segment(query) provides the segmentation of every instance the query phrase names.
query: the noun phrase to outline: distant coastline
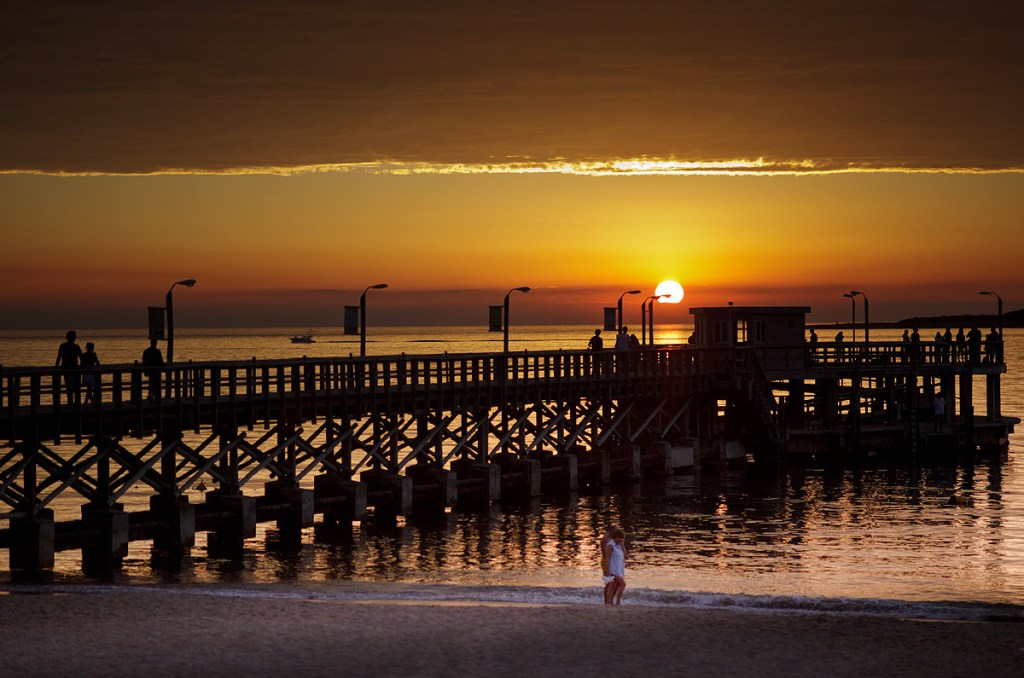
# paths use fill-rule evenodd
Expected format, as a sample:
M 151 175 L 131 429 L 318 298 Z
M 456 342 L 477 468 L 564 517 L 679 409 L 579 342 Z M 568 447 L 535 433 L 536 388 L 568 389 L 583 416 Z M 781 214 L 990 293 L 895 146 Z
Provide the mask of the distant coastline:
M 918 316 L 891 322 L 870 322 L 870 329 L 930 328 L 945 328 L 996 327 L 1000 324 L 997 314 L 986 314 L 972 315 L 962 314 L 960 315 Z M 1024 308 L 1007 313 L 1003 314 L 1003 328 L 1024 328 Z M 846 322 L 836 322 L 832 323 L 807 323 L 807 327 L 816 329 L 829 328 L 861 328 L 865 325 L 861 322 L 854 323 Z

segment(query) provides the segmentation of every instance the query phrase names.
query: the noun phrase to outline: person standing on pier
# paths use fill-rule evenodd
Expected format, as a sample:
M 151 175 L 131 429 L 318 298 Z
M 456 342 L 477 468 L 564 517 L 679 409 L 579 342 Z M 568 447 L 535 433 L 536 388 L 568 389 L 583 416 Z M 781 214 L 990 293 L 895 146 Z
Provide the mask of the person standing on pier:
M 627 326 L 622 326 L 616 336 L 614 347 L 616 366 L 616 370 L 621 373 L 626 373 L 628 370 L 627 363 L 630 359 L 628 353 L 630 346 L 630 340 Z
M 82 349 L 76 342 L 77 334 L 74 330 L 66 332 L 66 341 L 59 346 L 55 366 L 60 368 L 67 393 L 68 405 L 80 403 L 80 391 L 78 371 L 82 356 Z
M 969 360 L 971 364 L 977 364 L 980 362 L 981 346 L 981 330 L 973 326 L 967 335 L 967 340 L 969 356 Z
M 966 342 L 966 338 L 963 327 L 960 327 L 955 339 L 956 345 L 956 358 L 957 362 L 961 362 L 965 360 L 967 355 Z
M 601 336 L 601 329 L 595 329 L 594 334 L 590 339 L 588 343 L 588 350 L 597 353 L 592 359 L 592 374 L 595 376 L 601 375 L 603 368 L 602 362 L 603 358 L 600 354 L 603 350 L 603 340 Z
M 98 376 L 92 368 L 98 367 L 100 363 L 97 355 L 95 351 L 95 345 L 91 342 L 87 342 L 85 347 L 86 349 L 82 355 L 80 361 L 81 368 L 86 372 L 82 376 L 82 382 L 85 388 L 85 404 L 98 400 Z
M 992 328 L 990 332 L 986 335 L 985 342 L 985 363 L 996 363 L 997 361 L 998 346 L 1001 338 L 999 334 L 995 328 Z
M 948 363 L 952 362 L 951 357 L 953 342 L 953 336 L 951 330 L 948 326 L 942 336 L 944 343 L 942 348 L 943 350 L 943 362 Z
M 162 370 L 164 363 L 163 356 L 157 345 L 157 339 L 150 339 L 150 346 L 143 352 L 142 359 L 142 365 L 146 368 L 145 373 L 149 382 L 149 400 L 154 401 L 159 399 L 160 394 Z

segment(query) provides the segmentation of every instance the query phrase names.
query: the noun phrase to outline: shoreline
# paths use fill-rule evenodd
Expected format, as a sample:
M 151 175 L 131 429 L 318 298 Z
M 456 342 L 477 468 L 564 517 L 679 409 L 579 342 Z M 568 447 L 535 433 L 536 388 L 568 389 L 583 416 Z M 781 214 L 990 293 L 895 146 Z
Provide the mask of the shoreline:
M 1022 626 L 1012 623 L 925 620 L 800 612 L 773 614 L 762 611 L 635 606 L 572 605 L 461 601 L 351 600 L 317 597 L 314 589 L 273 587 L 294 593 L 288 597 L 192 595 L 155 595 L 150 591 L 64 591 L 57 593 L 21 593 L 8 589 L 0 598 L 0 629 L 5 669 L 19 676 L 182 675 L 280 675 L 285 673 L 379 675 L 429 675 L 562 676 L 624 671 L 629 675 L 677 675 L 694 672 L 715 676 L 902 676 L 1019 675 L 1024 669 Z

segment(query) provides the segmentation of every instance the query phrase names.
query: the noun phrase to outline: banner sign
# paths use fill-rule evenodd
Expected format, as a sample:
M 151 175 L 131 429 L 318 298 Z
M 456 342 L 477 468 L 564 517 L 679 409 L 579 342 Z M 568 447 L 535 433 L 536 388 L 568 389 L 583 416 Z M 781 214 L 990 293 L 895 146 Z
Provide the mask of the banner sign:
M 148 307 L 148 339 L 165 340 L 165 307 Z
M 604 307 L 604 325 L 603 329 L 606 331 L 617 331 L 617 307 Z
M 356 335 L 360 334 L 359 322 L 360 310 L 360 306 L 345 306 L 344 313 L 344 335 Z
M 488 329 L 492 332 L 503 332 L 503 305 L 489 306 L 489 322 Z

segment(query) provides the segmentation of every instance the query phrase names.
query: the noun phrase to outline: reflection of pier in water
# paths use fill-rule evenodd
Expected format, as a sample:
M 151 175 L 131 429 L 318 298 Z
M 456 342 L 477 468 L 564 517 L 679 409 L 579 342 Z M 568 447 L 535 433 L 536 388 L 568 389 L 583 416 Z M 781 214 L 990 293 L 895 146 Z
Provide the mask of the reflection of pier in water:
M 313 524 L 348 526 L 370 513 L 379 519 L 571 490 L 732 460 L 773 461 L 786 454 L 837 454 L 857 448 L 926 454 L 936 447 L 1004 446 L 1015 422 L 999 412 L 1000 361 L 985 363 L 923 343 L 911 349 L 892 343 L 786 345 L 751 336 L 717 345 L 700 321 L 695 346 L 644 348 L 624 353 L 574 351 L 176 364 L 163 369 L 159 391 L 149 394 L 147 376 L 137 365 L 96 368 L 92 398 L 68 405 L 59 370 L 10 369 L 2 372 L 0 498 L 10 507 L 0 539 L 9 549 L 12 570 L 45 570 L 53 566 L 55 550 L 82 549 L 85 569 L 101 571 L 121 562 L 130 540 L 152 540 L 157 552 L 186 553 L 198 531 L 210 532 L 210 553 L 237 556 L 258 522 L 276 521 L 283 542 L 299 543 L 302 529 Z M 922 414 L 936 391 L 949 393 L 944 433 L 934 434 Z M 973 416 L 975 374 L 986 375 L 986 416 Z

